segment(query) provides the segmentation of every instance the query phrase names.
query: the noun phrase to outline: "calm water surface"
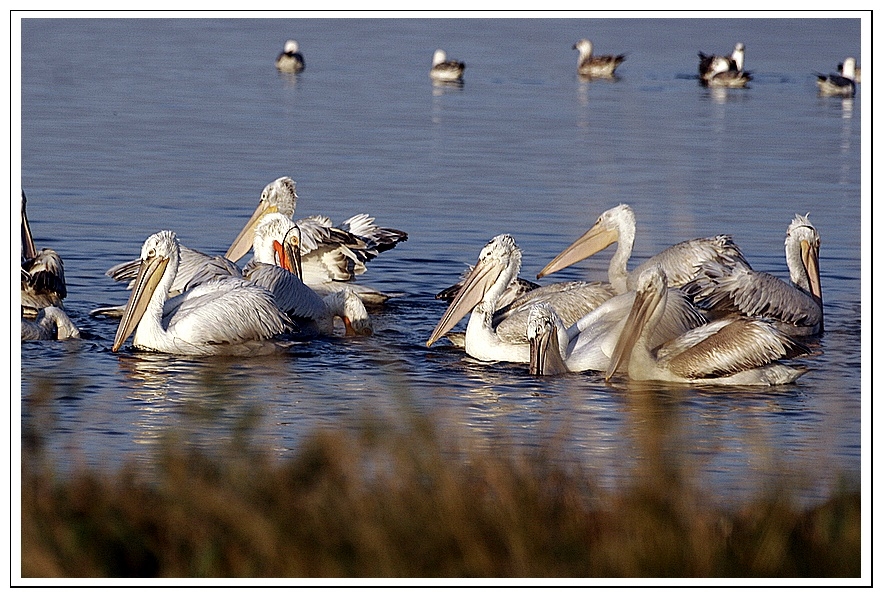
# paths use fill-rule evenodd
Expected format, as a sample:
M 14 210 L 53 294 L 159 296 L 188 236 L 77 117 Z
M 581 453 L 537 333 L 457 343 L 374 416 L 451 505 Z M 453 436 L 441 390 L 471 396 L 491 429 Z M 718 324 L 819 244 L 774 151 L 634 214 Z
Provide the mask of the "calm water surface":
M 283 456 L 317 428 L 349 426 L 364 414 L 395 416 L 407 404 L 440 415 L 445 429 L 476 441 L 529 447 L 553 439 L 561 448 L 561 459 L 576 461 L 609 485 L 627 485 L 660 456 L 687 464 L 699 487 L 723 502 L 755 495 L 786 474 L 799 476 L 802 498 L 821 500 L 843 479 L 859 482 L 861 451 L 861 88 L 854 99 L 818 98 L 812 71 L 830 72 L 849 54 L 861 61 L 859 20 L 95 20 L 27 19 L 21 22 L 21 177 L 38 246 L 56 248 L 65 260 L 69 291 L 65 307 L 84 332 L 84 340 L 21 345 L 21 423 L 40 429 L 60 466 L 116 467 L 127 461 L 151 462 L 157 444 L 173 432 L 210 450 L 227 443 L 244 417 L 257 413 L 256 438 Z M 826 329 L 798 384 L 774 389 L 715 389 L 605 381 L 595 372 L 536 380 L 520 365 L 476 363 L 443 342 L 427 350 L 425 342 L 446 307 L 432 296 L 453 282 L 493 235 L 511 232 L 524 252 L 523 276 L 530 278 L 552 257 L 590 226 L 602 211 L 624 201 L 633 205 L 639 229 L 632 264 L 682 239 L 731 232 L 755 268 L 787 278 L 783 249 L 784 231 L 795 213 L 807 213 L 820 231 Z M 87 316 L 94 307 L 126 303 L 127 290 L 103 275 L 111 265 L 137 256 L 147 235 L 172 228 L 188 247 L 222 254 L 252 211 L 265 184 L 284 174 L 298 181 L 299 215 L 324 214 L 338 222 L 361 211 L 410 234 L 410 240 L 372 262 L 363 282 L 401 295 L 373 315 L 376 333 L 368 339 L 318 339 L 265 359 L 192 359 L 110 348 L 118 323 Z M 756 75 L 750 89 L 713 92 L 695 81 L 696 51 L 729 53 L 737 40 L 746 43 L 746 68 Z M 616 82 L 583 82 L 576 79 L 574 41 L 590 36 L 598 53 L 628 53 Z M 434 88 L 426 74 L 435 47 L 468 64 L 461 88 Z M 308 67 L 298 76 L 278 75 L 272 62 L 287 38 L 298 39 Z M 605 279 L 610 250 L 548 279 Z

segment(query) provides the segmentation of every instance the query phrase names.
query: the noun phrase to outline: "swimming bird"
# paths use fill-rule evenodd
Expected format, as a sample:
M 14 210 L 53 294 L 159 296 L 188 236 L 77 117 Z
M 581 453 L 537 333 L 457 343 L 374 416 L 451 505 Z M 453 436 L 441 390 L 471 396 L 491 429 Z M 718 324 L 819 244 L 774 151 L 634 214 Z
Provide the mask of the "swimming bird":
M 29 308 L 40 309 L 50 306 L 63 307 L 63 300 L 67 295 L 63 261 L 57 252 L 49 248 L 44 248 L 38 251 L 34 242 L 26 212 L 27 198 L 22 190 L 21 195 L 21 305 Z
M 291 73 L 298 73 L 304 70 L 305 66 L 305 62 L 303 56 L 299 51 L 299 46 L 297 41 L 293 40 L 287 40 L 284 45 L 283 51 L 278 55 L 275 61 L 275 66 L 280 72 Z
M 277 306 L 270 292 L 242 278 L 225 277 L 190 287 L 176 301 L 177 306 L 168 316 L 164 316 L 164 306 L 180 261 L 179 242 L 174 232 L 165 230 L 149 236 L 142 247 L 139 273 L 119 325 L 112 348 L 115 353 L 134 331 L 133 345 L 138 348 L 174 354 L 195 355 L 250 355 L 274 350 L 271 338 L 293 330 L 293 323 Z
M 552 306 L 543 302 L 531 305 L 527 327 L 527 335 L 530 345 L 530 373 L 536 375 L 548 375 L 590 370 L 603 371 L 608 368 L 615 347 L 637 293 L 630 291 L 607 300 L 570 326 L 566 326 Z M 655 347 L 707 322 L 685 293 L 676 288 L 668 288 L 664 290 L 667 300 L 664 312 L 649 341 L 651 347 Z
M 270 212 L 261 217 L 256 226 L 254 236 L 254 257 L 243 270 L 243 276 L 254 283 L 271 291 L 278 307 L 297 324 L 301 332 L 330 335 L 333 331 L 334 318 L 339 317 L 343 322 L 347 335 L 366 335 L 372 333 L 372 326 L 364 304 L 353 289 L 347 288 L 322 296 L 302 282 L 299 274 L 301 270 L 298 233 L 297 229 L 285 215 Z
M 74 338 L 80 338 L 80 331 L 64 311 L 56 306 L 47 306 L 39 311 L 34 320 L 22 316 L 21 323 L 21 341 L 44 340 L 64 340 Z
M 357 214 L 335 227 L 329 218 L 322 216 L 313 216 L 293 221 L 299 232 L 303 282 L 321 294 L 333 293 L 343 288 L 342 283 L 347 283 L 367 304 L 379 304 L 385 302 L 390 296 L 372 288 L 355 284 L 354 277 L 367 271 L 365 263 L 407 239 L 407 233 L 396 229 L 376 226 L 374 218 L 366 214 Z M 289 177 L 281 177 L 266 186 L 262 192 L 258 206 L 226 252 L 225 257 L 236 262 L 249 251 L 253 244 L 255 225 L 265 213 L 279 213 L 291 219 L 295 211 L 297 202 L 296 183 Z
M 816 82 L 819 90 L 819 94 L 823 96 L 839 96 L 850 97 L 855 95 L 856 89 L 856 60 L 852 57 L 848 57 L 844 61 L 840 70 L 840 74 L 834 73 L 828 75 L 824 75 L 820 73 L 815 73 L 817 80 Z
M 741 251 L 729 235 L 694 239 L 681 242 L 666 249 L 645 261 L 631 272 L 627 272 L 627 266 L 635 240 L 636 228 L 634 212 L 628 204 L 621 204 L 602 213 L 595 225 L 553 259 L 537 274 L 538 279 L 591 256 L 618 241 L 618 246 L 610 261 L 608 269 L 608 280 L 618 294 L 634 289 L 638 275 L 655 263 L 661 265 L 671 286 L 679 287 L 689 282 L 696 276 L 699 266 L 708 261 L 717 262 L 728 268 L 735 264 L 748 264 Z
M 823 306 L 819 264 L 820 235 L 807 217 L 797 214 L 787 229 L 784 243 L 786 260 L 790 276 L 790 283 L 768 273 L 753 270 L 746 264 L 737 264 L 730 268 L 724 269 L 715 264 L 702 265 L 696 278 L 683 288 L 701 308 L 717 312 L 736 312 L 746 316 L 771 320 L 778 329 L 791 336 L 817 335 L 823 331 Z
M 586 39 L 582 39 L 573 44 L 573 49 L 577 49 L 579 53 L 577 64 L 577 71 L 580 76 L 591 78 L 614 78 L 616 69 L 626 58 L 625 54 L 593 56 L 593 43 Z
M 540 287 L 522 295 L 508 306 L 500 306 L 499 301 L 520 270 L 522 254 L 511 235 L 505 234 L 493 238 L 481 251 L 477 262 L 455 298 L 450 304 L 427 342 L 428 348 L 470 313 L 465 335 L 465 350 L 471 357 L 484 361 L 503 361 L 527 363 L 529 359 L 529 347 L 526 335 L 526 327 L 530 304 L 542 301 L 552 304 L 567 323 L 571 324 L 612 296 L 614 291 L 603 283 L 569 282 Z
M 773 362 L 809 352 L 806 348 L 779 331 L 768 322 L 737 316 L 717 320 L 693 329 L 655 349 L 650 339 L 664 312 L 667 299 L 666 288 L 668 284 L 663 268 L 657 265 L 644 271 L 639 278 L 632 308 L 617 342 L 605 376 L 608 381 L 621 366 L 631 379 L 719 385 L 770 385 L 791 383 L 807 371 L 802 368 L 795 368 Z
M 740 42 L 735 45 L 733 52 L 729 56 L 713 55 L 708 55 L 702 52 L 698 52 L 699 60 L 699 77 L 701 81 L 707 81 L 716 73 L 727 70 L 738 72 L 743 71 L 744 67 L 745 45 Z
M 465 68 L 465 63 L 453 60 L 448 60 L 445 51 L 441 49 L 437 49 L 434 53 L 430 70 L 429 75 L 433 80 L 441 82 L 462 82 L 463 75 Z

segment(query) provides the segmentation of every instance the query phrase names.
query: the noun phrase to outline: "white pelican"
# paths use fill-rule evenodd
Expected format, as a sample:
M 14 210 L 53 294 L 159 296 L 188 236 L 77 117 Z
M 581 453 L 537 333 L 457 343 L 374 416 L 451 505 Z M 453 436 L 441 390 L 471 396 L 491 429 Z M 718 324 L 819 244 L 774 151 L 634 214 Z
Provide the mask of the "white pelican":
M 819 334 L 823 331 L 823 307 L 819 263 L 820 235 L 807 216 L 796 215 L 787 229 L 785 240 L 785 254 L 790 276 L 790 284 L 770 274 L 753 270 L 746 265 L 737 265 L 729 269 L 723 269 L 713 264 L 703 266 L 695 280 L 683 287 L 700 307 L 717 312 L 737 312 L 746 316 L 771 320 L 780 330 L 791 336 L 803 336 Z
M 305 66 L 304 58 L 300 52 L 298 42 L 294 40 L 287 40 L 282 51 L 275 60 L 275 66 L 280 72 L 291 73 L 298 73 L 304 70 Z
M 613 292 L 608 286 L 598 283 L 573 282 L 540 287 L 524 294 L 500 311 L 499 300 L 518 274 L 521 264 L 521 252 L 509 234 L 494 237 L 482 250 L 478 260 L 461 289 L 444 314 L 427 342 L 427 348 L 453 327 L 467 314 L 471 312 L 465 335 L 465 350 L 471 357 L 484 361 L 530 362 L 530 351 L 526 334 L 526 327 L 530 304 L 541 301 L 553 304 L 565 321 L 571 324 L 612 296 Z
M 441 82 L 461 82 L 465 68 L 465 63 L 453 60 L 448 60 L 445 51 L 441 49 L 437 49 L 434 53 L 431 68 L 429 74 L 433 80 Z
M 117 331 L 112 349 L 115 353 L 134 330 L 133 346 L 140 348 L 175 354 L 200 355 L 228 354 L 233 355 L 249 355 L 273 349 L 268 341 L 275 336 L 292 330 L 293 324 L 277 306 L 270 292 L 244 279 L 232 277 L 219 278 L 193 287 L 177 298 L 177 308 L 164 318 L 163 308 L 178 267 L 180 250 L 176 235 L 170 231 L 161 231 L 149 237 L 142 246 L 140 270 Z
M 63 300 L 67 294 L 63 263 L 61 258 L 56 251 L 48 248 L 36 249 L 26 213 L 26 196 L 22 190 L 21 197 L 21 305 L 30 308 L 38 309 L 50 306 L 63 307 Z
M 667 282 L 664 271 L 657 265 L 641 273 L 632 307 L 615 347 L 606 375 L 608 381 L 620 367 L 624 367 L 631 379 L 721 385 L 769 385 L 791 383 L 804 373 L 806 369 L 797 369 L 773 362 L 779 359 L 805 353 L 806 349 L 764 321 L 737 316 L 714 321 L 691 330 L 655 349 L 650 338 L 662 317 L 668 297 L 666 293 Z
M 716 74 L 726 70 L 737 72 L 742 72 L 744 68 L 744 59 L 745 47 L 743 43 L 739 42 L 735 46 L 733 51 L 730 56 L 708 55 L 702 52 L 697 53 L 700 59 L 698 68 L 700 80 L 704 82 L 708 80 Z
M 286 216 L 276 213 L 270 213 L 260 217 L 254 232 L 254 258 L 243 270 L 243 276 L 254 283 L 271 291 L 278 307 L 298 325 L 302 332 L 331 335 L 335 316 L 342 320 L 348 335 L 365 335 L 371 333 L 372 327 L 364 304 L 353 290 L 345 288 L 322 297 L 299 279 L 300 265 L 298 230 Z
M 364 214 L 358 214 L 344 221 L 340 227 L 334 227 L 330 219 L 322 216 L 314 216 L 294 221 L 299 230 L 303 282 L 321 294 L 333 293 L 345 287 L 340 282 L 349 283 L 348 287 L 356 292 L 366 303 L 375 304 L 384 303 L 390 296 L 379 291 L 352 283 L 355 276 L 367 271 L 365 263 L 407 239 L 407 233 L 396 229 L 379 227 L 374 223 L 374 218 Z M 237 261 L 248 252 L 253 245 L 255 225 L 264 214 L 279 213 L 291 219 L 296 208 L 297 198 L 295 182 L 289 177 L 282 177 L 267 185 L 264 189 L 257 207 L 224 256 L 233 261 Z
M 530 309 L 527 327 L 527 335 L 530 345 L 530 373 L 537 375 L 546 375 L 591 370 L 602 371 L 607 369 L 616 344 L 635 299 L 634 291 L 612 297 L 568 327 L 564 323 L 553 307 L 544 302 L 533 304 Z M 664 313 L 650 340 L 651 347 L 655 347 L 705 323 L 705 319 L 681 290 L 674 288 L 666 288 L 667 301 Z
M 615 55 L 609 55 L 593 56 L 593 44 L 588 39 L 582 39 L 573 44 L 573 49 L 577 49 L 579 53 L 577 64 L 577 71 L 580 76 L 591 78 L 615 78 L 615 70 L 626 58 L 625 54 Z
M 671 286 L 679 287 L 692 280 L 698 271 L 699 266 L 708 261 L 718 262 L 726 267 L 741 263 L 747 266 L 747 262 L 739 249 L 728 235 L 688 240 L 670 247 L 647 260 L 630 273 L 627 272 L 627 265 L 634 244 L 636 227 L 634 213 L 628 205 L 621 204 L 606 211 L 599 217 L 594 226 L 564 250 L 541 270 L 537 278 L 550 274 L 597 253 L 617 241 L 619 246 L 611 259 L 608 269 L 608 280 L 618 294 L 635 288 L 636 281 L 641 272 L 654 264 L 662 265 Z
M 72 338 L 80 338 L 80 332 L 76 326 L 62 309 L 56 306 L 47 306 L 39 311 L 34 321 L 22 317 L 21 324 L 21 341 L 42 340 L 64 340 Z
M 855 95 L 856 87 L 856 60 L 852 57 L 848 57 L 843 62 L 839 74 L 835 73 L 827 75 L 816 73 L 817 80 L 816 82 L 819 89 L 819 94 L 825 96 L 839 96 L 850 97 Z

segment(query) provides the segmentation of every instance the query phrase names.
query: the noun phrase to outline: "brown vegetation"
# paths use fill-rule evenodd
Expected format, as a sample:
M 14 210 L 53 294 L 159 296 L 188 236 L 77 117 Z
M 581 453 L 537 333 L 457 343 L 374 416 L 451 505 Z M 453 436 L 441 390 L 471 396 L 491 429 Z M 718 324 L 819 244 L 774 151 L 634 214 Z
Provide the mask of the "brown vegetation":
M 111 475 L 87 470 L 61 479 L 46 465 L 38 450 L 26 451 L 22 467 L 22 577 L 860 577 L 860 493 L 846 490 L 822 505 L 805 511 L 792 505 L 783 489 L 774 499 L 760 499 L 732 513 L 708 505 L 699 494 L 667 474 L 630 489 L 602 492 L 578 469 L 562 466 L 545 450 L 516 456 L 510 451 L 478 449 L 444 440 L 427 419 L 416 417 L 404 426 L 368 426 L 348 431 L 319 431 L 290 459 L 278 460 L 239 440 L 228 456 L 214 457 L 168 445 L 150 474 L 135 465 Z

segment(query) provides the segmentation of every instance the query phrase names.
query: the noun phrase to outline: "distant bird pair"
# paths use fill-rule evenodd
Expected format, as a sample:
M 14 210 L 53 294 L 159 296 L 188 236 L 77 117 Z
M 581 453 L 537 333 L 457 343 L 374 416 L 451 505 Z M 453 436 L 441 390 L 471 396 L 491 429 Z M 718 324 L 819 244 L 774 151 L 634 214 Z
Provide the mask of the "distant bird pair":
M 580 76 L 587 78 L 614 78 L 615 69 L 625 60 L 625 54 L 594 56 L 592 43 L 586 39 L 580 39 L 572 48 L 579 50 L 577 69 Z M 430 75 L 433 80 L 441 82 L 461 82 L 465 66 L 463 62 L 452 60 L 448 60 L 445 51 L 438 48 L 434 53 Z

